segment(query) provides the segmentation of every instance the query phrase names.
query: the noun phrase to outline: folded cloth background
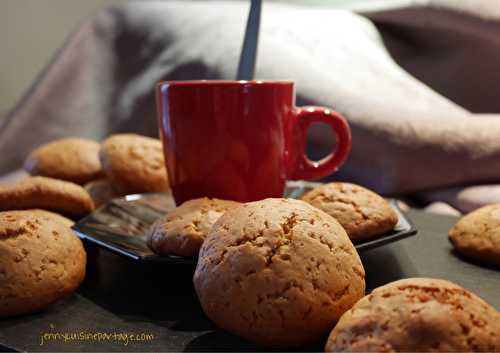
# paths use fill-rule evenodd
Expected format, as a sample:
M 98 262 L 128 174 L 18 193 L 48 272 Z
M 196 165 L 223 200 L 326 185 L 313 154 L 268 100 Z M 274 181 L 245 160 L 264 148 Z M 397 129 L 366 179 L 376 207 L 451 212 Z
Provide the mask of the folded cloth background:
M 500 114 L 500 101 L 496 97 L 500 91 L 500 21 L 446 9 L 424 6 L 360 14 L 329 8 L 266 3 L 263 10 L 256 79 L 292 79 L 296 81 L 297 105 L 330 105 L 345 115 L 353 129 L 353 147 L 349 160 L 333 178 L 359 183 L 385 194 L 405 194 L 484 182 L 500 182 Z M 157 81 L 179 79 L 234 79 L 248 8 L 246 2 L 196 2 L 170 1 L 166 2 L 131 2 L 107 8 L 88 20 L 74 33 L 18 105 L 0 123 L 0 174 L 19 168 L 26 155 L 35 147 L 57 137 L 73 135 L 101 138 L 112 132 L 133 131 L 148 135 L 157 135 L 153 88 Z M 330 134 L 316 127 L 312 133 L 313 145 L 322 150 L 332 144 Z M 436 201 L 428 191 L 421 198 Z

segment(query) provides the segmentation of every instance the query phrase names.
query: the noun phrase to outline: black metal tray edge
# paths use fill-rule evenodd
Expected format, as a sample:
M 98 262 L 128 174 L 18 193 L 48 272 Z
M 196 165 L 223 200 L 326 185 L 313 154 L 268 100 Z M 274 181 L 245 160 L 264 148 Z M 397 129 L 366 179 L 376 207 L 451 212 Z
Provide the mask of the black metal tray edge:
M 24 352 L 19 350 L 18 350 L 8 346 L 1 343 L 0 344 L 0 352 Z
M 393 234 L 382 235 L 377 238 L 370 241 L 364 242 L 360 244 L 354 244 L 357 251 L 360 252 L 368 250 L 385 245 L 392 242 L 416 235 L 418 233 L 418 229 L 414 225 L 412 221 L 405 215 L 398 205 L 396 199 L 389 199 L 388 201 L 391 207 L 394 209 L 398 216 L 398 224 L 403 220 L 407 223 L 409 228 L 404 231 L 397 231 L 393 230 Z

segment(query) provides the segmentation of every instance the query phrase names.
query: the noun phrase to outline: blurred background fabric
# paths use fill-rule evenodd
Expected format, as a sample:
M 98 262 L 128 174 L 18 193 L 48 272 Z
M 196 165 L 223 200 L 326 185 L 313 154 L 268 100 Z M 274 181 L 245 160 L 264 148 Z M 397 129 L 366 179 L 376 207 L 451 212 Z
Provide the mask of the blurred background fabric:
M 496 98 L 500 92 L 500 4 L 490 1 L 476 0 L 457 2 L 443 1 L 336 1 L 336 7 L 328 6 L 328 1 L 313 1 L 308 7 L 299 1 L 264 2 L 256 75 L 257 79 L 292 79 L 296 81 L 297 105 L 330 105 L 345 115 L 353 130 L 353 147 L 348 163 L 333 178 L 359 183 L 385 194 L 416 194 L 424 201 L 440 201 L 432 191 L 451 188 L 447 200 L 454 206 L 450 192 L 458 193 L 466 186 L 483 183 L 494 183 L 500 181 L 500 100 Z M 195 1 L 121 2 L 105 8 L 81 23 L 41 73 L 21 100 L 0 119 L 0 174 L 20 168 L 24 157 L 36 146 L 58 137 L 74 135 L 100 139 L 112 132 L 130 131 L 157 136 L 153 87 L 157 81 L 171 79 L 234 79 L 249 6 L 248 2 Z M 321 153 L 332 145 L 331 135 L 323 128 L 315 127 L 312 132 L 311 153 Z

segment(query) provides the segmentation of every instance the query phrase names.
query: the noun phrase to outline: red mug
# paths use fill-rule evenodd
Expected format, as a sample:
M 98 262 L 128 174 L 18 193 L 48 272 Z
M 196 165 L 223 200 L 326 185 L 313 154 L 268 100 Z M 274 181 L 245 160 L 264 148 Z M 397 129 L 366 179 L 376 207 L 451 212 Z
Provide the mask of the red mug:
M 294 85 L 292 81 L 235 81 L 202 80 L 198 81 L 167 81 L 158 83 L 156 89 L 157 109 L 160 135 L 162 140 L 169 181 L 177 205 L 187 200 L 204 196 L 246 202 L 272 197 L 282 197 L 287 179 L 317 179 L 335 172 L 347 158 L 351 144 L 351 133 L 348 123 L 339 113 L 325 107 L 295 107 Z M 316 122 L 328 124 L 336 134 L 337 141 L 335 150 L 320 161 L 311 161 L 305 153 L 307 127 Z

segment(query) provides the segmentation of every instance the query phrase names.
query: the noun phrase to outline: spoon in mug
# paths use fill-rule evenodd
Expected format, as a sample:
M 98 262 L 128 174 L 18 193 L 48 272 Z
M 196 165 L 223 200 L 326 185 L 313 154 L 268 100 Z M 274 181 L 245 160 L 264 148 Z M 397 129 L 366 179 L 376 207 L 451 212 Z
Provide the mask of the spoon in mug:
M 260 22 L 262 2 L 261 0 L 251 0 L 251 5 L 246 27 L 242 50 L 240 56 L 237 74 L 237 80 L 252 80 L 254 76 L 256 62 Z

